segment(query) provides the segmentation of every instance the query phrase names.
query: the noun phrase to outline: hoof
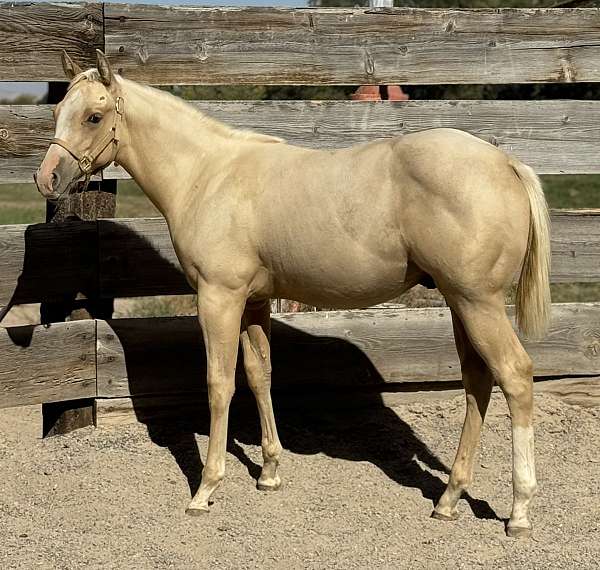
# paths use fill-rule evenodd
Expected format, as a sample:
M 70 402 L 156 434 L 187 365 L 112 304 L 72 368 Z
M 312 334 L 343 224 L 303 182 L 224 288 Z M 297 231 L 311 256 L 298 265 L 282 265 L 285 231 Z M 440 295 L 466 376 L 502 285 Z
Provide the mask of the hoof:
M 511 538 L 526 539 L 532 537 L 532 528 L 524 527 L 519 527 L 507 526 L 506 531 L 507 536 Z
M 439 512 L 434 510 L 431 515 L 431 518 L 433 518 L 437 520 L 446 521 L 453 521 L 458 520 L 459 516 L 458 512 L 454 512 L 450 515 L 443 514 Z
M 185 514 L 191 516 L 202 516 L 210 512 L 209 508 L 207 507 L 201 507 L 191 506 L 186 509 Z
M 269 482 L 261 482 L 260 479 L 257 483 L 257 489 L 261 491 L 276 491 L 280 489 L 282 485 L 281 481 Z

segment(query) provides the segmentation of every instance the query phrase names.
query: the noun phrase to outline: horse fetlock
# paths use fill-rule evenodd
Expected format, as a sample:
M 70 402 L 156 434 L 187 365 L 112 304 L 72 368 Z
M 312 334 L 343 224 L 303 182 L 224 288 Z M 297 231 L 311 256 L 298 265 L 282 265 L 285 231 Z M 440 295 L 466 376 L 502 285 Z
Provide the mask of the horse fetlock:
M 209 467 L 207 464 L 204 468 L 202 472 L 202 484 L 209 486 L 217 486 L 221 483 L 224 478 L 225 474 L 225 467 L 219 467 L 217 468 L 213 467 Z
M 270 462 L 278 460 L 281 455 L 283 449 L 281 444 L 277 441 L 273 442 L 265 438 L 261 441 L 263 458 L 265 462 Z

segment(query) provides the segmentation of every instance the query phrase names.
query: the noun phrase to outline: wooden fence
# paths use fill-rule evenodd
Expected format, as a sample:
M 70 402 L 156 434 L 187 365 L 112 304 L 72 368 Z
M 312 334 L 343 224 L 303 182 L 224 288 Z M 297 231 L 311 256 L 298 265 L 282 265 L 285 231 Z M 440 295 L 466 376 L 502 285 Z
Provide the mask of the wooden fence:
M 59 52 L 64 48 L 80 65 L 94 65 L 96 48 L 104 49 L 119 74 L 154 84 L 352 84 L 531 83 L 600 82 L 600 9 L 497 9 L 490 10 L 386 9 L 283 9 L 171 7 L 90 3 L 74 4 L 0 4 L 0 81 L 63 81 Z M 458 127 L 490 141 L 533 166 L 540 173 L 600 173 L 600 101 L 557 100 L 539 101 L 495 101 L 318 102 L 314 101 L 205 101 L 192 103 L 210 115 L 234 125 L 280 136 L 300 145 L 333 147 L 440 126 Z M 83 320 L 0 330 L 0 406 L 96 398 L 100 407 L 132 399 L 137 411 L 163 406 L 173 408 L 202 392 L 205 363 L 196 320 L 191 318 Z M 273 351 L 274 385 L 297 386 L 309 383 L 325 386 L 400 391 L 412 387 L 424 388 L 460 378 L 448 309 L 432 308 L 280 314 L 274 317 Z M 95 299 L 189 293 L 162 219 L 111 219 L 85 222 L 0 226 L 0 310 L 13 304 L 81 298 Z M 552 329 L 545 340 L 528 344 L 539 377 L 600 376 L 600 305 L 593 303 L 554 305 Z M 0 105 L 0 183 L 29 182 L 53 135 L 52 105 Z M 600 282 L 600 210 L 553 211 L 552 282 Z M 108 168 L 104 179 L 125 178 L 120 168 Z

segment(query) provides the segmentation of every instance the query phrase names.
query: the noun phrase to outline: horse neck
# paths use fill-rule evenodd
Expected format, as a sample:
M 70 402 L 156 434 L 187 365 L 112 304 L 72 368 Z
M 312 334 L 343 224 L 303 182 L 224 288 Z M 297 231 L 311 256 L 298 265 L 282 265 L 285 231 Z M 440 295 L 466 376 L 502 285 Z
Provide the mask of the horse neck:
M 116 161 L 123 166 L 168 221 L 191 189 L 198 193 L 202 191 L 202 181 L 210 179 L 210 171 L 231 154 L 222 151 L 228 145 L 227 127 L 204 116 L 193 108 L 167 93 L 119 78 L 124 104 L 125 131 Z

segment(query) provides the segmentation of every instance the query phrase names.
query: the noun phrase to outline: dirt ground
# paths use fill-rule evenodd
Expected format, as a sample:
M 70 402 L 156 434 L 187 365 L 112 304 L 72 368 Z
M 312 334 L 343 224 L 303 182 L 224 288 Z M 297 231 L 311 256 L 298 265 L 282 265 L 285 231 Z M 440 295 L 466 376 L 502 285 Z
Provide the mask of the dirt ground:
M 368 410 L 335 411 L 335 396 L 327 412 L 279 406 L 280 435 L 285 449 L 281 471 L 285 486 L 278 492 L 266 493 L 255 490 L 260 454 L 257 418 L 238 406 L 232 412 L 226 482 L 216 493 L 210 514 L 196 518 L 183 514 L 192 490 L 197 488 L 201 463 L 207 444 L 205 417 L 192 426 L 183 424 L 166 429 L 141 424 L 83 430 L 44 440 L 39 438 L 40 418 L 38 407 L 0 410 L 0 568 L 209 569 L 450 568 L 599 568 L 600 555 L 600 408 L 572 406 L 547 394 L 537 394 L 537 463 L 540 491 L 533 507 L 534 539 L 512 540 L 504 535 L 504 521 L 510 512 L 510 426 L 503 398 L 495 393 L 484 431 L 480 456 L 476 464 L 476 480 L 468 497 L 460 502 L 461 520 L 450 523 L 429 519 L 433 503 L 443 490 L 463 419 L 463 397 L 397 405 L 392 409 L 374 401 Z

